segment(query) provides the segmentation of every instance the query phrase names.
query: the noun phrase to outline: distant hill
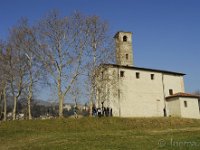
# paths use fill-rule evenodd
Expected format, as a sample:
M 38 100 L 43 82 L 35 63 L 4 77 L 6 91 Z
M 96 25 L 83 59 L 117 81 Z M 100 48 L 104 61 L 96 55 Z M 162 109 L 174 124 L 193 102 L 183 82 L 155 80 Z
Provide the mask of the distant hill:
M 46 107 L 54 105 L 59 105 L 57 103 L 53 102 L 46 101 L 39 99 L 35 99 L 33 100 L 35 104 L 39 105 L 46 106 Z
M 53 101 L 47 101 L 40 99 L 33 99 L 32 102 L 34 104 L 43 106 L 47 107 L 50 106 L 54 105 L 52 106 L 56 106 L 59 104 L 57 102 Z M 7 96 L 7 105 L 12 107 L 13 105 L 13 99 L 10 95 L 8 98 Z M 22 104 L 22 105 L 27 103 L 26 100 L 26 98 L 22 98 L 17 101 Z M 71 103 L 66 103 L 63 105 L 67 105 L 65 104 L 73 106 L 75 104 Z

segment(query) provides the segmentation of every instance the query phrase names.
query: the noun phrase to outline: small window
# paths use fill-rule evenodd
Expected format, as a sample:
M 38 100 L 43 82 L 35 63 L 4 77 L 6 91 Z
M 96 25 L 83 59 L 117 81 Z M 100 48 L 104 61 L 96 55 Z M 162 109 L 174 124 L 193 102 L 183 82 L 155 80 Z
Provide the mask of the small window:
M 128 60 L 128 54 L 126 54 L 126 60 Z
M 102 72 L 102 81 L 104 78 L 104 72 L 102 70 L 101 74 Z
M 151 80 L 154 80 L 154 74 L 151 74 Z
M 123 36 L 123 42 L 127 42 L 127 36 Z
M 184 106 L 187 107 L 187 101 L 184 101 Z
M 120 71 L 120 77 L 124 77 L 124 71 Z
M 136 72 L 136 78 L 139 79 L 140 77 L 140 73 L 138 72 Z
M 169 94 L 172 95 L 173 95 L 173 90 L 171 89 L 169 89 Z

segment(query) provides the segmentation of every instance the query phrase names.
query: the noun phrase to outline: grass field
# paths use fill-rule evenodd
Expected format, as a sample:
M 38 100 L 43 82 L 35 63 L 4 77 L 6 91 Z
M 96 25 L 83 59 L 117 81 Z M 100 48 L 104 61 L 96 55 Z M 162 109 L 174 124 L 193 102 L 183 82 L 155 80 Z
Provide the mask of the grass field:
M 124 118 L 88 118 L 74 119 L 69 119 L 40 120 L 24 121 L 16 121 L 0 122 L 0 149 L 5 150 L 24 150 L 28 149 L 37 150 L 62 150 L 66 149 L 75 150 L 122 150 L 137 149 L 141 150 L 150 149 L 196 149 L 196 150 L 200 149 L 200 120 L 173 118 L 134 118 L 130 119 Z

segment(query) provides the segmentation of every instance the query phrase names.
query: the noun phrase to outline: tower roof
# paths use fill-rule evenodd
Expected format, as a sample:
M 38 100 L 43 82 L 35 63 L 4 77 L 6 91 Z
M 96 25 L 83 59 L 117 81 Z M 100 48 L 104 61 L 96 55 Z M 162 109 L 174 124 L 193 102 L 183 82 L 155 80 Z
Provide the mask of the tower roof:
M 127 33 L 132 34 L 132 32 L 122 31 L 118 31 L 114 36 L 113 38 L 117 38 L 120 32 L 121 33 Z

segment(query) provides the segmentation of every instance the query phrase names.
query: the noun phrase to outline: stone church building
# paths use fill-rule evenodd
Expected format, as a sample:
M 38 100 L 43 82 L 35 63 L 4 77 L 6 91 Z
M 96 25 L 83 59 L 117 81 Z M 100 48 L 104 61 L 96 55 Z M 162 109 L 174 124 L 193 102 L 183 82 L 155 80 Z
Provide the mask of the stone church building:
M 98 75 L 95 81 L 97 85 L 95 90 L 96 92 L 96 107 L 109 107 L 112 111 L 113 116 L 124 117 L 155 117 L 170 116 L 174 117 L 195 118 L 200 118 L 200 113 L 198 99 L 199 97 L 195 95 L 185 93 L 184 86 L 184 73 L 153 69 L 147 68 L 143 68 L 134 66 L 133 56 L 132 41 L 132 32 L 118 32 L 114 37 L 116 45 L 116 64 L 101 64 L 96 71 L 98 71 Z

